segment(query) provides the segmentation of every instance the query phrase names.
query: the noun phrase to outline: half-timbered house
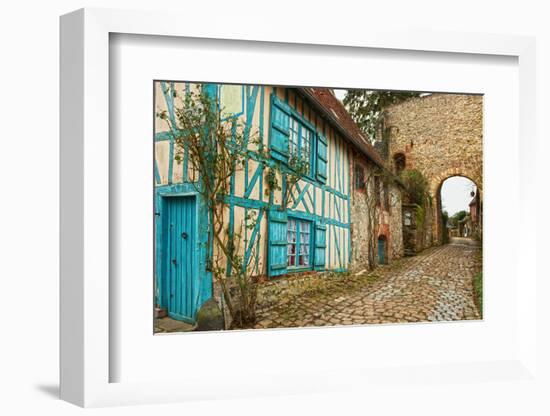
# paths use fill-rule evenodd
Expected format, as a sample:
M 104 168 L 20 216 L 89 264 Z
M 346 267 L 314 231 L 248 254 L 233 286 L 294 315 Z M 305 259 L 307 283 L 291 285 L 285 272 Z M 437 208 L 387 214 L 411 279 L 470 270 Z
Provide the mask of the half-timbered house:
M 166 111 L 168 120 L 156 119 L 154 172 L 155 190 L 155 303 L 175 319 L 194 321 L 199 307 L 216 292 L 211 277 L 206 269 L 208 218 L 204 204 L 193 185 L 201 174 L 192 170 L 185 152 L 181 161 L 176 159 L 174 137 L 170 130 L 170 119 L 175 126 L 175 109 L 177 97 L 200 87 L 217 100 L 226 117 L 238 117 L 248 131 L 257 131 L 259 141 L 249 146 L 264 146 L 273 160 L 284 165 L 294 153 L 308 156 L 309 162 L 307 172 L 296 185 L 286 210 L 272 209 L 281 205 L 281 191 L 266 192 L 265 165 L 251 157 L 246 162 L 244 168 L 231 178 L 231 191 L 228 197 L 228 231 L 242 230 L 242 253 L 246 262 L 253 252 L 256 269 L 268 279 L 278 278 L 285 275 L 313 271 L 347 271 L 362 258 L 360 240 L 351 235 L 365 237 L 359 218 L 362 214 L 359 204 L 352 211 L 352 200 L 357 189 L 353 183 L 356 166 L 385 168 L 385 164 L 367 138 L 353 122 L 341 103 L 328 88 L 293 88 L 249 85 L 197 84 L 155 81 L 155 106 L 157 111 Z M 389 240 L 390 229 L 382 224 L 376 231 Z M 255 219 L 253 228 L 245 227 L 252 211 Z M 400 228 L 395 230 L 392 240 L 402 241 Z M 399 196 L 399 188 L 391 184 L 391 192 Z M 395 218 L 401 223 L 400 206 Z M 397 247 L 393 256 L 400 255 Z M 394 214 L 386 210 L 387 217 Z M 356 240 L 358 253 L 354 253 Z

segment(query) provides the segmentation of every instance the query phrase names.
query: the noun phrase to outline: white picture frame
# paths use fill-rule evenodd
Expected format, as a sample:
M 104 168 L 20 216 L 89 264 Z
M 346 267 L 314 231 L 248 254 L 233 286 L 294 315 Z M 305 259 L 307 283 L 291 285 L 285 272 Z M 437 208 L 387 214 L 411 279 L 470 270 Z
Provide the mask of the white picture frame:
M 485 378 L 515 380 L 536 379 L 536 285 L 535 250 L 528 250 L 529 242 L 536 241 L 534 215 L 527 215 L 527 204 L 534 186 L 529 179 L 534 174 L 535 110 L 535 40 L 529 37 L 477 34 L 366 29 L 329 34 L 321 28 L 304 31 L 291 28 L 281 33 L 274 23 L 252 28 L 245 36 L 233 33 L 230 22 L 221 19 L 208 27 L 192 20 L 181 26 L 182 16 L 173 13 L 125 11 L 100 9 L 83 9 L 61 17 L 61 335 L 61 399 L 84 407 L 169 402 L 218 397 L 248 397 L 256 395 L 333 391 L 352 386 L 358 389 L 378 382 L 391 383 L 407 377 L 410 372 L 387 368 L 319 368 L 320 373 L 272 374 L 263 383 L 240 381 L 231 385 L 198 378 L 167 382 L 111 382 L 110 366 L 119 358 L 110 348 L 110 280 L 109 228 L 110 224 L 110 168 L 113 162 L 109 157 L 109 36 L 116 33 L 152 36 L 217 39 L 257 42 L 278 42 L 284 50 L 285 44 L 316 45 L 461 54 L 503 55 L 517 58 L 519 70 L 519 135 L 521 142 L 519 157 L 520 179 L 518 214 L 522 232 L 516 254 L 523 273 L 517 295 L 517 353 L 505 360 L 429 365 L 419 362 L 414 377 L 423 382 L 434 379 L 436 373 L 445 379 L 479 382 Z

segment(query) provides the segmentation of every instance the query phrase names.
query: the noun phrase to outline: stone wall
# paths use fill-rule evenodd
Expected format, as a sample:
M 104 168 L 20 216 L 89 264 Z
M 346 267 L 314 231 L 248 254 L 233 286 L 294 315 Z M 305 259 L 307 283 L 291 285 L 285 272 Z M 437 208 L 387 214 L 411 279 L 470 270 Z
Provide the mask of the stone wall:
M 351 202 L 351 227 L 352 249 L 352 269 L 360 267 L 367 268 L 369 264 L 368 255 L 369 234 L 368 231 L 367 204 L 364 192 L 355 190 L 352 192 L 353 196 Z
M 402 204 L 402 210 L 403 214 L 402 218 L 404 254 L 407 255 L 414 255 L 433 245 L 432 227 L 433 221 L 431 209 L 423 209 L 415 204 Z
M 373 183 L 372 176 L 376 167 L 360 155 L 356 154 L 351 158 L 353 166 L 349 171 L 353 173 L 350 181 L 352 185 L 350 213 L 351 211 L 351 218 L 352 258 L 351 269 L 364 269 L 369 267 L 368 253 L 369 241 L 374 236 L 375 241 L 381 235 L 386 236 L 387 246 L 387 257 L 389 261 L 403 256 L 402 217 L 401 209 L 402 199 L 402 187 L 394 183 L 390 183 L 388 187 L 389 194 L 387 207 L 382 203 L 376 207 L 375 222 L 372 232 L 368 232 L 368 221 L 369 203 L 367 202 L 366 189 L 355 189 L 355 165 L 357 164 L 363 167 L 366 178 L 371 178 L 369 182 L 372 188 Z M 379 201 L 384 201 L 383 193 Z M 375 247 L 375 260 L 377 257 L 377 252 Z
M 483 127 L 483 97 L 479 95 L 447 94 L 436 93 L 408 100 L 400 104 L 394 105 L 387 109 L 387 125 L 392 127 L 389 146 L 389 154 L 392 167 L 394 156 L 400 153 L 405 155 L 407 169 L 418 169 L 429 180 L 429 192 L 432 199 L 432 235 L 426 238 L 425 244 L 429 244 L 431 238 L 435 244 L 440 242 L 439 231 L 441 226 L 439 217 L 440 201 L 440 187 L 444 180 L 453 176 L 463 176 L 472 180 L 478 187 L 483 198 L 483 179 L 482 174 L 483 160 L 482 149 Z
M 402 206 L 402 188 L 397 185 L 390 186 L 390 201 L 389 224 L 389 230 L 392 237 L 390 240 L 390 260 L 402 257 L 404 255 L 403 238 Z

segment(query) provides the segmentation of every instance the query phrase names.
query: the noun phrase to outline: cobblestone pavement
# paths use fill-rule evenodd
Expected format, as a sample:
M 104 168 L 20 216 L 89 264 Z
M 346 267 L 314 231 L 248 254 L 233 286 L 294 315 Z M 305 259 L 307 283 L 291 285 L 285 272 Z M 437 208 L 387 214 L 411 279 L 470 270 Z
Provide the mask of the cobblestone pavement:
M 155 318 L 154 323 L 154 333 L 159 333 L 182 332 L 187 332 L 195 330 L 195 325 L 190 324 L 182 321 L 175 320 L 169 317 L 165 317 L 163 318 Z
M 397 260 L 388 266 L 380 266 L 372 272 L 361 271 L 357 273 L 316 275 L 285 279 L 262 286 L 256 328 L 269 328 L 406 322 L 467 320 L 481 319 L 473 299 L 473 277 L 481 268 L 480 247 L 470 240 L 456 239 L 447 245 L 426 250 L 418 255 Z

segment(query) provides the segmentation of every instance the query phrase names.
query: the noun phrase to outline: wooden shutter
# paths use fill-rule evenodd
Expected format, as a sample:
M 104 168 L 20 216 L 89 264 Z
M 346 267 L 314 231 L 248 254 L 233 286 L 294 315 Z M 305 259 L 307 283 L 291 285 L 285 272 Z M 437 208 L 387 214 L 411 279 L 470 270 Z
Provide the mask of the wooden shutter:
M 269 211 L 269 228 L 268 232 L 269 246 L 269 254 L 268 259 L 269 263 L 268 268 L 268 276 L 276 276 L 286 274 L 287 270 L 287 212 L 274 208 Z
M 270 121 L 271 125 L 270 132 L 270 144 L 271 156 L 275 159 L 287 163 L 289 154 L 288 143 L 290 131 L 290 108 L 287 104 L 280 100 L 274 95 L 272 95 L 271 104 L 271 116 Z
M 325 270 L 326 240 L 326 225 L 319 222 L 317 222 L 315 226 L 315 245 L 314 262 L 314 266 L 315 270 Z
M 327 151 L 327 140 L 325 136 L 318 134 L 317 137 L 317 149 L 316 172 L 316 179 L 323 183 L 326 183 L 327 175 L 327 166 L 328 162 Z

